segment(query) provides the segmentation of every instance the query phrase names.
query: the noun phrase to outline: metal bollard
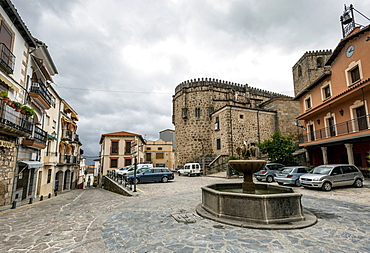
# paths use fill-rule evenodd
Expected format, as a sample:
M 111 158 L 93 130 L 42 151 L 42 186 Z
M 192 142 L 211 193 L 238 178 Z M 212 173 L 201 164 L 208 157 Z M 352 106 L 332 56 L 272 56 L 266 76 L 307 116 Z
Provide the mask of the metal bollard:
M 33 197 L 30 197 L 29 199 L 29 203 L 27 204 L 32 204 L 33 202 Z
M 49 193 L 48 196 L 48 198 L 51 198 L 51 193 Z
M 40 201 L 43 201 L 43 196 L 41 194 L 40 199 Z
M 17 201 L 13 201 L 12 204 L 12 205 L 11 209 L 15 209 L 16 207 Z
M 55 196 L 57 196 L 57 192 L 55 192 Z

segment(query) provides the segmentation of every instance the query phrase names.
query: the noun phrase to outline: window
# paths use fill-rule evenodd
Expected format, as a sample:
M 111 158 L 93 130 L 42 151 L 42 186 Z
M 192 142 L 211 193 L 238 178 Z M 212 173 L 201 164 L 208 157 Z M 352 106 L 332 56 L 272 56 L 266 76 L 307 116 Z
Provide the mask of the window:
M 314 141 L 315 139 L 315 135 L 314 128 L 313 124 L 310 124 L 308 127 L 309 132 L 308 137 L 309 137 L 309 141 Z
M 182 108 L 182 117 L 183 119 L 187 119 L 187 108 Z
M 216 148 L 217 150 L 221 150 L 221 139 L 216 139 Z
M 118 158 L 110 158 L 110 168 L 117 168 L 118 166 Z
M 124 164 L 124 166 L 127 166 L 132 165 L 132 159 L 130 158 L 123 158 L 125 159 Z
M 164 159 L 164 153 L 156 153 L 156 159 Z
M 52 169 L 48 169 L 48 172 L 47 183 L 50 183 L 51 181 L 51 179 Z
M 336 131 L 334 121 L 334 119 L 335 118 L 331 117 L 327 119 L 328 131 L 328 137 L 332 137 L 336 135 Z
M 163 148 L 162 147 L 158 147 L 158 150 L 163 150 Z
M 125 154 L 131 154 L 131 141 L 126 141 L 125 144 Z
M 320 58 L 317 58 L 317 63 L 316 61 L 317 65 L 317 68 L 321 68 L 324 67 L 324 61 L 322 57 L 318 57 Z
M 240 114 L 242 115 L 239 115 L 239 118 L 242 119 L 244 118 L 244 115 Z
M 345 71 L 347 80 L 347 86 L 350 86 L 357 82 L 358 82 L 363 78 L 361 65 L 361 61 L 360 60 L 356 62 L 351 62 L 348 67 Z
M 111 144 L 111 154 L 118 154 L 118 149 L 119 141 L 113 141 L 112 139 Z
M 298 67 L 298 77 L 301 77 L 302 75 L 302 69 L 300 65 Z
M 360 75 L 359 68 L 357 65 L 355 68 L 350 71 L 351 82 L 352 84 L 360 80 Z
M 146 150 L 151 150 L 151 147 L 146 147 Z
M 12 41 L 12 37 L 13 37 L 12 33 L 9 29 L 4 22 L 1 23 L 0 36 L 0 43 L 3 43 L 7 48 L 7 49 L 11 50 Z
M 331 97 L 331 91 L 330 86 L 328 83 L 326 86 L 325 84 L 322 88 L 322 100 L 325 100 Z
M 195 108 L 195 117 L 199 117 L 198 118 L 201 116 L 201 112 L 200 108 Z
M 151 154 L 152 153 L 146 153 L 146 160 L 147 162 L 151 162 L 152 161 Z
M 215 130 L 219 130 L 220 129 L 219 122 L 219 117 L 216 117 L 215 120 Z
M 309 97 L 305 99 L 305 109 L 307 110 L 311 108 L 312 106 L 311 101 L 311 97 Z

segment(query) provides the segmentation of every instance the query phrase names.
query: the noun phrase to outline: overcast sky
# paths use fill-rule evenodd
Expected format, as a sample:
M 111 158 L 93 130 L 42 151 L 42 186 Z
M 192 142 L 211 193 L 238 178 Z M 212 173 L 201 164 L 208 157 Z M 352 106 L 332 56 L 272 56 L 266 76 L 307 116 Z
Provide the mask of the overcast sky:
M 33 36 L 46 43 L 59 73 L 54 77 L 55 87 L 61 97 L 65 99 L 79 115 L 78 132 L 82 141 L 85 156 L 98 156 L 100 149 L 99 141 L 102 134 L 120 131 L 126 131 L 138 134 L 149 140 L 158 140 L 160 131 L 175 128 L 172 124 L 172 96 L 177 85 L 184 81 L 196 78 L 212 78 L 244 84 L 254 87 L 293 96 L 292 67 L 306 51 L 328 49 L 334 49 L 342 37 L 339 19 L 344 9 L 344 4 L 351 5 L 370 18 L 370 1 L 354 0 L 347 2 L 340 0 L 299 0 L 130 0 L 11 0 Z M 355 22 L 367 26 L 370 22 L 356 13 Z

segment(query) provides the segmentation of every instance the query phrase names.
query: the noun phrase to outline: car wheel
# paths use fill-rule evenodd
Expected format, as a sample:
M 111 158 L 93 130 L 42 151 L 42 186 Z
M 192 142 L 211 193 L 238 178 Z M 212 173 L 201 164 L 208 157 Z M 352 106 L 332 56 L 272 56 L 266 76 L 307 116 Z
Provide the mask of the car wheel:
M 321 190 L 327 191 L 331 191 L 332 187 L 332 185 L 328 182 L 324 182 L 321 188 L 323 189 Z
M 178 176 L 181 176 L 181 174 L 182 173 L 178 172 Z
M 188 176 L 191 177 L 191 175 L 192 174 L 188 173 Z
M 283 185 L 285 183 L 281 182 L 277 182 L 279 185 Z
M 168 177 L 163 177 L 161 181 L 164 183 L 167 183 L 168 181 Z
M 354 183 L 354 187 L 359 188 L 361 188 L 363 185 L 363 183 L 361 179 L 356 179 Z
M 135 178 L 134 181 L 134 183 L 138 184 L 140 182 L 139 178 Z
M 272 176 L 267 176 L 266 180 L 269 184 L 270 183 L 274 181 Z
M 299 179 L 296 179 L 295 182 L 295 186 L 300 187 L 301 185 L 301 183 Z

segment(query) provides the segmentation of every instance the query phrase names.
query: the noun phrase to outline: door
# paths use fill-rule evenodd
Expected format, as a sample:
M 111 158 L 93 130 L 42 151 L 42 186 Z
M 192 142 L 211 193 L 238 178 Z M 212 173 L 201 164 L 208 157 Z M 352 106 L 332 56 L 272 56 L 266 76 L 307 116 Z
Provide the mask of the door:
M 367 119 L 366 114 L 366 110 L 364 106 L 362 106 L 357 108 L 356 109 L 356 114 L 357 118 L 358 130 L 360 131 L 368 129 Z
M 333 169 L 330 175 L 330 178 L 333 184 L 332 186 L 334 187 L 344 185 L 345 183 L 345 179 L 340 166 L 338 166 Z
M 336 135 L 335 127 L 334 123 L 334 119 L 335 118 L 331 117 L 329 118 L 328 119 L 328 129 L 329 127 L 328 132 L 329 136 L 327 137 L 332 137 Z

